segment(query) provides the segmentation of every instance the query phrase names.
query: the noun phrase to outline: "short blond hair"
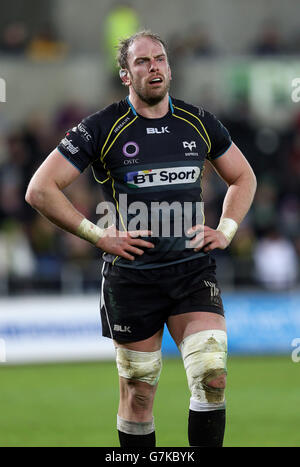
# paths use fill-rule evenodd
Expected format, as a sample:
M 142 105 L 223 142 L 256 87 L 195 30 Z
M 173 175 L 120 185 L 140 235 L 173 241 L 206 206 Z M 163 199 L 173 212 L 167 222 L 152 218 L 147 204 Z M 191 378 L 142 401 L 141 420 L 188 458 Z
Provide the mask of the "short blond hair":
M 134 34 L 127 38 L 123 39 L 119 41 L 117 52 L 117 60 L 118 66 L 122 69 L 128 69 L 128 50 L 135 40 L 146 37 L 152 40 L 161 44 L 164 48 L 167 54 L 167 47 L 165 41 L 157 34 L 153 33 L 149 30 L 143 30 Z

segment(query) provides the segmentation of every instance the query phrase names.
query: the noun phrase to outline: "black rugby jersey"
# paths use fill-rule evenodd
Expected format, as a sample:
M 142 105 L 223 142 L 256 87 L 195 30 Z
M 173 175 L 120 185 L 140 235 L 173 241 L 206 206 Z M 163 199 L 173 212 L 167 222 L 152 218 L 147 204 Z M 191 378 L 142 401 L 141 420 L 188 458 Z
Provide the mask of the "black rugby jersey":
M 90 165 L 95 179 L 100 185 L 105 198 L 116 211 L 116 225 L 119 230 L 150 229 L 154 235 L 147 239 L 156 245 L 154 249 L 145 248 L 144 254 L 131 261 L 105 253 L 103 255 L 104 260 L 119 266 L 141 269 L 159 267 L 200 257 L 205 255 L 204 251 L 196 252 L 187 246 L 189 239 L 185 234 L 188 228 L 199 222 L 199 211 L 202 198 L 201 180 L 206 158 L 212 160 L 224 154 L 231 146 L 231 139 L 227 130 L 215 116 L 207 111 L 173 98 L 169 98 L 169 112 L 162 118 L 149 119 L 137 114 L 128 97 L 89 116 L 68 132 L 58 146 L 60 153 L 81 172 Z

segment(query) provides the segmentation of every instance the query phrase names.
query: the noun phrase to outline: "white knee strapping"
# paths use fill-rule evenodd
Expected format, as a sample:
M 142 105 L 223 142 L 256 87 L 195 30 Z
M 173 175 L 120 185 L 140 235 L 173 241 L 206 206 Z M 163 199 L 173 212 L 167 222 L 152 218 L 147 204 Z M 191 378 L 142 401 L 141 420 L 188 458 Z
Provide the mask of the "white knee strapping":
M 155 429 L 154 419 L 152 416 L 152 420 L 148 422 L 138 422 L 128 421 L 122 418 L 118 415 L 117 416 L 117 429 L 122 432 L 129 434 L 138 435 L 146 435 L 151 433 L 156 430 Z
M 157 384 L 161 373 L 162 363 L 161 350 L 150 352 L 143 352 L 130 350 L 122 347 L 117 347 L 116 352 L 116 361 L 119 375 L 125 378 L 145 382 L 153 386 Z
M 224 396 L 224 389 L 220 388 L 214 388 L 209 385 L 210 381 L 220 375 L 226 373 L 227 347 L 227 337 L 226 332 L 219 330 L 204 330 L 191 335 L 185 338 L 180 345 L 180 348 L 187 376 L 188 383 L 191 393 L 191 409 L 193 400 L 195 405 L 199 408 L 194 410 L 213 410 L 218 405 L 219 407 L 224 406 L 225 397 Z

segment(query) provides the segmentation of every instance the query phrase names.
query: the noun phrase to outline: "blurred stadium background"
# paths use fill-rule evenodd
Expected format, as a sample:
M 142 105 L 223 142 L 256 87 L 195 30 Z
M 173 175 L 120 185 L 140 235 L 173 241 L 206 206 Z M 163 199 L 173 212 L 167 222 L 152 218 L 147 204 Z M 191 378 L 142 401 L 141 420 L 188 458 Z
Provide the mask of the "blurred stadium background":
M 87 115 L 123 97 L 125 92 L 118 80 L 113 58 L 115 38 L 148 27 L 168 41 L 173 77 L 171 95 L 205 107 L 218 116 L 252 165 L 258 179 L 258 187 L 253 206 L 228 250 L 215 253 L 227 316 L 229 340 L 228 421 L 225 446 L 300 446 L 299 386 L 300 380 L 300 291 L 299 287 L 300 221 L 300 88 L 300 37 L 299 28 L 300 6 L 298 0 L 254 0 L 250 3 L 245 0 L 176 0 L 116 2 L 105 0 L 12 0 L 1 5 L 0 28 L 0 412 L 0 446 L 118 446 L 115 424 L 118 399 L 118 387 L 112 342 L 101 337 L 98 306 L 101 254 L 88 244 L 52 226 L 24 203 L 25 190 L 34 171 L 69 129 Z M 166 331 L 163 346 L 165 361 L 155 407 L 159 446 L 186 446 L 186 417 L 189 396 L 179 354 Z M 88 171 L 66 192 L 77 208 L 93 221 L 97 221 L 96 208 L 102 194 Z M 207 166 L 204 182 L 206 223 L 214 228 L 218 223 L 225 186 Z

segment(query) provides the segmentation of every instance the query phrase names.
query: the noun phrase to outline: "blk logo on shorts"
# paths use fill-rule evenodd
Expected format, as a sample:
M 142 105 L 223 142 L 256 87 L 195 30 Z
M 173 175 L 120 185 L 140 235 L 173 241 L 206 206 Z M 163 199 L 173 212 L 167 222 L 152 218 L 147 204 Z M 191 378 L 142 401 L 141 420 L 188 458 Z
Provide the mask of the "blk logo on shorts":
M 124 326 L 117 324 L 115 324 L 114 327 L 114 331 L 116 331 L 126 333 L 131 333 L 130 326 Z

